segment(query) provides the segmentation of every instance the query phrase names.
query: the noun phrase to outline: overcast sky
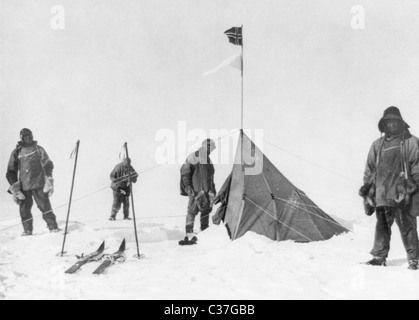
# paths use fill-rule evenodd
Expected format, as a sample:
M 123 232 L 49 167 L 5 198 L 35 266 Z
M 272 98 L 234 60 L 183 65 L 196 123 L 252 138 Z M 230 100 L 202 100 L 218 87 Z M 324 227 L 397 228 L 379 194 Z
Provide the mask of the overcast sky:
M 264 148 L 267 155 L 289 179 L 336 215 L 342 210 L 359 209 L 360 205 L 347 206 L 337 198 L 358 201 L 356 194 L 361 183 L 367 154 L 372 142 L 379 137 L 377 124 L 385 108 L 391 105 L 399 106 L 414 135 L 419 134 L 418 103 L 419 97 L 419 2 L 412 0 L 338 0 L 270 0 L 237 1 L 225 0 L 82 0 L 0 0 L 1 110 L 0 143 L 1 150 L 0 167 L 5 171 L 9 156 L 23 127 L 31 128 L 40 144 L 45 147 L 57 166 L 56 173 L 62 189 L 70 184 L 72 161 L 68 158 L 77 139 L 82 139 L 80 162 L 80 185 L 77 191 L 82 194 L 108 184 L 109 173 L 117 162 L 122 143 L 128 141 L 136 170 L 141 171 L 156 165 L 155 152 L 160 143 L 155 138 L 158 131 L 165 128 L 177 131 L 178 121 L 186 121 L 188 129 L 234 129 L 240 126 L 240 72 L 231 67 L 205 77 L 201 75 L 239 52 L 239 48 L 230 44 L 223 32 L 231 27 L 244 25 L 245 101 L 245 128 L 262 129 L 265 138 L 287 151 L 346 177 L 338 176 L 266 144 Z M 173 165 L 157 169 L 144 176 L 138 191 L 150 195 L 167 193 L 170 201 L 184 201 L 178 197 L 179 165 Z M 366 13 L 365 30 L 354 30 L 351 26 L 351 7 L 362 4 Z M 65 30 L 53 30 L 50 25 L 53 5 L 61 5 L 65 10 Z M 229 166 L 218 166 L 217 181 L 220 185 L 228 174 Z M 59 191 L 56 203 L 67 198 L 66 189 Z M 0 183 L 1 190 L 8 188 L 4 178 Z M 337 199 L 331 203 L 326 197 L 331 194 Z

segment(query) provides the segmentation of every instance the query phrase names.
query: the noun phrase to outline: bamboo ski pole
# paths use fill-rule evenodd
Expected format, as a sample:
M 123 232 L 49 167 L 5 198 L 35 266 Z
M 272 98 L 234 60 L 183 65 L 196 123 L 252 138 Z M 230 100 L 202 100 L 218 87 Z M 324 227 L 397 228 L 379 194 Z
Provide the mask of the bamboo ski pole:
M 135 234 L 137 253 L 134 257 L 141 260 L 142 256 L 140 253 L 137 226 L 136 221 L 136 217 L 134 201 L 134 197 L 132 184 L 131 169 L 131 160 L 129 156 L 128 148 L 128 144 L 126 142 L 124 145 L 126 156 L 128 160 L 128 180 L 130 189 L 131 197 L 132 210 L 133 214 L 133 218 Z
M 66 223 L 62 248 L 62 250 L 60 254 L 58 254 L 62 257 L 65 253 L 65 247 L 68 230 L 69 220 L 71 209 L 73 194 L 75 182 L 76 173 L 77 167 L 79 150 L 80 144 L 80 140 L 78 140 L 75 149 L 74 148 L 71 158 L 75 153 L 75 160 L 73 173 L 72 182 L 69 201 L 68 208 Z

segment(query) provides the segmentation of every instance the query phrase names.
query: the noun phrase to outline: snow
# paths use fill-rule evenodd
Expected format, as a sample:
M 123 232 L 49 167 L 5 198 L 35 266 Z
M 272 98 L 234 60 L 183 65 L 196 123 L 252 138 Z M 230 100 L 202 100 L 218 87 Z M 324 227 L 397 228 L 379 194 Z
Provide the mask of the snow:
M 416 135 L 419 127 L 417 109 L 419 73 L 417 32 L 419 25 L 417 3 L 395 7 L 393 1 L 371 1 L 367 8 L 369 22 L 367 30 L 351 30 L 349 21 L 353 1 L 246 1 L 183 1 L 116 1 L 102 0 L 100 4 L 62 0 L 68 22 L 65 31 L 52 31 L 49 24 L 51 1 L 1 0 L 0 98 L 0 169 L 4 170 L 22 128 L 31 128 L 37 140 L 46 150 L 56 166 L 54 173 L 56 188 L 52 201 L 61 229 L 64 224 L 74 161 L 68 158 L 77 140 L 82 140 L 65 257 L 55 256 L 61 251 L 62 234 L 49 234 L 35 206 L 35 237 L 23 238 L 17 206 L 5 192 L 9 186 L 4 178 L 0 179 L 0 299 L 416 299 L 419 295 L 419 273 L 408 271 L 406 257 L 396 226 L 388 268 L 374 268 L 359 264 L 369 260 L 376 220 L 364 216 L 361 201 L 357 195 L 368 151 L 373 141 L 378 138 L 377 124 L 386 106 L 397 104 Z M 163 145 L 157 134 L 169 130 L 176 138 L 176 150 L 188 149 L 210 135 L 211 129 L 232 131 L 239 124 L 240 90 L 240 73 L 229 68 L 207 78 L 200 75 L 238 51 L 228 43 L 222 32 L 236 23 L 244 24 L 249 44 L 246 48 L 245 105 L 245 128 L 262 129 L 264 137 L 280 148 L 265 142 L 263 150 L 272 162 L 297 186 L 306 192 L 320 207 L 353 232 L 322 242 L 306 244 L 273 241 L 251 233 L 231 243 L 223 226 L 214 226 L 200 234 L 198 246 L 179 247 L 177 243 L 184 235 L 186 199 L 179 196 L 179 164 L 156 167 L 160 162 L 155 151 Z M 119 151 L 127 140 L 134 168 L 143 173 L 134 187 L 141 253 L 147 257 L 137 261 L 133 223 L 124 221 L 108 222 L 113 195 L 109 187 L 109 174 L 119 160 Z M 76 261 L 75 255 L 93 252 L 105 240 L 108 252 L 114 252 L 125 237 L 128 246 L 126 263 L 111 267 L 103 277 L 91 275 L 97 264 L 86 265 L 75 276 L 63 273 Z M 220 186 L 231 170 L 231 163 L 225 166 L 216 163 L 216 186 Z M 187 155 L 180 151 L 176 153 L 181 162 Z M 235 147 L 225 149 L 234 154 Z
M 275 242 L 265 237 L 251 232 L 233 242 L 229 239 L 225 227 L 212 225 L 208 230 L 199 234 L 199 244 L 195 246 L 180 247 L 177 243 L 183 236 L 183 217 L 142 220 L 140 215 L 138 223 L 140 244 L 140 253 L 146 256 L 140 260 L 135 259 L 136 247 L 132 221 L 122 221 L 110 222 L 106 220 L 107 216 L 93 210 L 95 204 L 91 204 L 89 216 L 84 215 L 79 220 L 70 219 L 66 250 L 67 254 L 63 257 L 55 256 L 61 251 L 62 235 L 48 233 L 40 216 L 35 218 L 35 237 L 20 237 L 20 225 L 0 233 L 0 299 L 227 299 L 412 299 L 416 298 L 419 291 L 419 273 L 408 271 L 403 247 L 396 231 L 388 268 L 375 268 L 358 264 L 369 259 L 368 253 L 373 240 L 374 219 L 361 216 L 357 219 L 347 220 L 345 226 L 354 225 L 354 232 L 336 237 L 328 241 L 304 244 L 290 242 Z M 102 276 L 92 275 L 99 263 L 86 264 L 78 273 L 71 275 L 63 273 L 76 261 L 75 254 L 94 252 L 105 239 L 107 252 L 116 251 L 124 237 L 127 241 L 127 262 L 112 267 Z M 3 202 L 1 229 L 16 222 L 17 208 Z M 56 211 L 62 228 L 66 209 Z

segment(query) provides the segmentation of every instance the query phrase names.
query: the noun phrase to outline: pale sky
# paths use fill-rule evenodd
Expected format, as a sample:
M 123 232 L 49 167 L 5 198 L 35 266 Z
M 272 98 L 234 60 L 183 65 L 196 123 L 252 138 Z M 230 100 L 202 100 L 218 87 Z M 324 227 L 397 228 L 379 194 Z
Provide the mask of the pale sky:
M 396 104 L 412 128 L 412 133 L 419 135 L 418 101 L 419 97 L 419 1 L 339 0 L 233 1 L 227 0 L 82 0 L 0 0 L 1 109 L 0 144 L 1 149 L 0 166 L 5 172 L 8 160 L 23 127 L 31 128 L 40 144 L 45 147 L 56 165 L 56 178 L 61 186 L 54 203 L 65 202 L 71 181 L 72 161 L 68 158 L 77 139 L 82 139 L 80 159 L 78 194 L 82 195 L 108 184 L 110 171 L 118 161 L 118 155 L 123 143 L 128 141 L 136 170 L 142 171 L 155 165 L 156 133 L 162 129 L 177 130 L 178 121 L 186 121 L 188 129 L 234 129 L 240 126 L 240 72 L 230 67 L 206 77 L 201 75 L 240 51 L 229 43 L 223 31 L 235 26 L 244 25 L 245 107 L 245 128 L 262 129 L 267 140 L 296 155 L 350 178 L 346 179 L 328 172 L 265 144 L 264 149 L 268 157 L 295 184 L 310 195 L 335 217 L 343 210 L 362 210 L 357 191 L 361 184 L 366 157 L 373 140 L 379 138 L 377 124 L 385 108 Z M 145 193 L 144 206 L 152 211 L 156 193 L 168 198 L 166 208 L 176 201 L 175 212 L 184 201 L 178 194 L 179 166 L 171 165 L 146 174 L 138 187 L 139 198 Z M 352 30 L 351 25 L 351 8 L 356 5 L 364 6 L 366 14 L 366 30 Z M 60 4 L 65 10 L 65 30 L 52 30 L 50 8 Z M 218 166 L 217 181 L 219 186 L 227 176 L 230 166 Z M 328 198 L 332 193 L 333 197 L 355 201 L 350 204 Z M 0 191 L 8 187 L 5 179 L 0 179 Z M 2 202 L 7 195 L 1 193 Z M 111 197 L 110 191 L 103 196 Z

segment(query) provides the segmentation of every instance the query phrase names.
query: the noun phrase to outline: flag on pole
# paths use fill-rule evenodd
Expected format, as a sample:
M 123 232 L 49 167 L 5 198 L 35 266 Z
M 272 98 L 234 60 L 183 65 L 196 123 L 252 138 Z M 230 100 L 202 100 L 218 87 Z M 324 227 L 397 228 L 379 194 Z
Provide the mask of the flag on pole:
M 229 42 L 235 45 L 243 45 L 243 38 L 242 31 L 242 27 L 233 27 L 225 32 L 225 33 L 229 39 Z
M 221 69 L 225 67 L 230 66 L 240 70 L 242 70 L 242 55 L 240 54 L 229 58 L 220 64 L 220 65 L 213 69 L 204 73 L 203 76 L 207 76 L 211 74 L 213 74 L 217 72 Z
M 243 57 L 242 53 L 237 55 L 236 55 L 227 59 L 218 66 L 215 68 L 211 70 L 204 73 L 203 76 L 206 76 L 217 72 L 221 69 L 225 67 L 230 66 L 235 68 L 243 72 Z M 243 44 L 242 27 L 233 27 L 225 32 L 229 39 L 229 42 L 234 44 L 235 45 L 239 45 L 243 47 Z

